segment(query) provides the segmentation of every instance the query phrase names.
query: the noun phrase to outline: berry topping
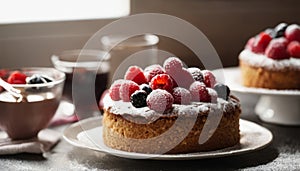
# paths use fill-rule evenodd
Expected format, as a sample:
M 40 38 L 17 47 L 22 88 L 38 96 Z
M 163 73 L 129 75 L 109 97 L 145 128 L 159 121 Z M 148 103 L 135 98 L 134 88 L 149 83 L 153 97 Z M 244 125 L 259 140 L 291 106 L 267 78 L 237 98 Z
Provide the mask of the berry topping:
M 130 97 L 130 101 L 134 107 L 139 108 L 147 106 L 146 100 L 147 98 L 147 93 L 143 90 L 138 90 L 134 92 Z
M 289 55 L 286 48 L 287 48 L 287 42 L 285 38 L 276 38 L 271 41 L 266 50 L 265 55 L 270 58 L 278 60 L 283 59 L 288 59 L 289 57 Z
M 283 37 L 285 33 L 285 31 L 288 26 L 286 23 L 281 23 L 276 26 L 271 34 L 272 38 L 276 38 Z
M 296 40 L 296 41 L 300 42 L 300 29 L 299 25 L 295 24 L 293 24 L 289 26 L 286 29 L 285 33 L 285 37 L 286 37 L 288 41 L 292 41 Z
M 183 68 L 182 69 L 182 70 L 171 72 L 170 75 L 172 77 L 173 81 L 177 86 L 182 87 L 188 89 L 193 82 L 195 81 L 190 73 L 187 69 Z M 174 87 L 176 87 L 175 85 Z
M 216 83 L 216 79 L 212 72 L 208 70 L 204 70 L 202 71 L 204 78 L 204 84 L 208 87 L 212 88 Z
M 192 97 L 190 92 L 187 89 L 179 87 L 175 87 L 173 90 L 172 94 L 174 98 L 174 103 L 177 104 L 190 104 L 191 100 Z
M 163 68 L 159 65 L 157 64 L 153 64 L 155 65 L 151 65 L 145 68 L 144 70 L 144 74 L 147 80 L 147 82 L 150 82 L 153 77 L 159 74 L 165 74 L 165 72 Z
M 179 58 L 175 57 L 171 57 L 167 59 L 166 59 L 163 65 L 164 68 L 166 72 L 167 73 L 169 74 L 171 72 L 181 70 L 181 69 L 183 66 L 182 62 Z
M 211 102 L 211 98 L 208 91 L 203 83 L 196 81 L 190 86 L 190 91 L 192 96 L 192 100 L 194 101 L 207 102 Z
M 159 89 L 163 89 L 169 92 L 171 92 L 173 88 L 173 82 L 171 77 L 167 74 L 161 74 L 157 75 L 151 79 L 150 86 L 153 89 L 151 90 Z
M 129 102 L 130 101 L 130 97 L 132 93 L 133 93 L 137 90 L 139 90 L 139 86 L 138 84 L 134 82 L 129 80 L 125 80 L 121 85 L 119 90 L 120 94 L 120 98 L 125 102 Z
M 26 78 L 27 76 L 19 71 L 15 71 L 11 73 L 7 80 L 8 83 L 13 84 L 26 84 Z
M 35 75 L 30 76 L 32 77 L 27 77 L 26 79 L 26 83 L 29 84 L 41 84 L 51 82 L 53 81 L 53 79 L 43 75 L 33 74 Z
M 172 108 L 172 105 L 174 101 L 173 96 L 168 92 L 164 90 L 158 89 L 154 90 L 148 95 L 147 99 L 147 104 L 149 108 L 157 112 L 163 113 Z
M 219 83 L 218 83 L 214 86 L 214 90 L 217 92 L 218 96 L 219 97 L 225 100 L 228 100 L 228 97 L 230 93 L 230 91 L 229 87 L 223 84 Z
M 140 90 L 144 90 L 147 94 L 150 94 L 152 91 L 151 87 L 147 84 L 143 84 L 139 86 L 140 88 Z
M 140 85 L 140 84 L 147 83 L 147 80 L 141 68 L 137 66 L 132 66 L 130 67 L 129 67 L 125 74 L 125 79 L 127 80 L 131 80 L 135 82 Z
M 109 94 L 112 100 L 116 101 L 121 100 L 120 95 L 120 88 L 121 84 L 125 81 L 122 79 L 121 79 L 114 81 L 114 82 L 111 86 L 109 90 Z
M 256 37 L 254 42 L 252 46 L 252 51 L 255 53 L 264 53 L 266 48 L 272 39 L 270 35 L 264 32 L 261 33 Z
M 213 89 L 211 88 L 207 88 L 208 94 L 210 95 L 211 101 L 212 103 L 216 103 L 217 101 L 218 96 L 217 92 Z
M 192 76 L 195 81 L 198 81 L 203 82 L 204 80 L 203 74 L 202 73 L 200 69 L 195 67 L 191 67 L 193 68 L 188 68 L 188 71 Z
M 300 58 L 300 43 L 297 41 L 294 41 L 290 42 L 287 48 L 288 52 L 289 53 L 291 57 L 298 58 Z
M 8 73 L 7 72 L 5 69 L 0 69 L 0 76 L 3 80 L 4 78 L 5 77 L 6 77 Z
M 246 45 L 245 48 L 246 49 L 252 50 L 253 45 L 255 41 L 255 37 L 253 37 L 248 40 Z

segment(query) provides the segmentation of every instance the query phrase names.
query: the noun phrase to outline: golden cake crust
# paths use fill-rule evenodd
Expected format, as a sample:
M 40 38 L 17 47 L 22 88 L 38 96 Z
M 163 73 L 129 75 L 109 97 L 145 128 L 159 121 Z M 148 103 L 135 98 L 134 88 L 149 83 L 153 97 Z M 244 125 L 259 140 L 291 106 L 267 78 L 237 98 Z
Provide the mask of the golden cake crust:
M 240 139 L 239 128 L 239 118 L 241 110 L 239 105 L 229 105 L 222 108 L 229 108 L 229 110 L 225 109 L 220 110 L 222 115 L 218 126 L 215 131 L 212 130 L 214 126 L 212 126 L 217 116 L 214 112 L 210 113 L 213 109 L 211 109 L 205 112 L 201 112 L 194 116 L 187 114 L 180 118 L 180 124 L 174 124 L 178 118 L 178 115 L 163 115 L 154 121 L 147 123 L 140 123 L 134 122 L 123 115 L 113 113 L 109 108 L 104 110 L 103 125 L 103 138 L 106 145 L 112 148 L 130 152 L 149 153 L 158 154 L 165 153 L 184 153 L 215 150 L 220 149 L 238 144 Z M 205 123 L 207 123 L 208 127 L 212 127 L 209 131 L 210 137 L 204 144 L 199 144 L 199 137 Z M 174 131 L 171 136 L 163 138 L 159 136 L 168 131 L 172 127 Z M 208 114 L 212 115 L 212 117 L 208 117 Z M 179 142 L 176 144 L 171 144 L 175 142 Z
M 255 66 L 250 65 L 250 64 L 245 61 L 240 59 L 240 65 L 242 77 L 242 83 L 244 86 L 251 87 L 261 88 L 276 89 L 300 89 L 300 70 L 298 70 L 287 68 L 276 70 L 272 70 L 267 68 Z

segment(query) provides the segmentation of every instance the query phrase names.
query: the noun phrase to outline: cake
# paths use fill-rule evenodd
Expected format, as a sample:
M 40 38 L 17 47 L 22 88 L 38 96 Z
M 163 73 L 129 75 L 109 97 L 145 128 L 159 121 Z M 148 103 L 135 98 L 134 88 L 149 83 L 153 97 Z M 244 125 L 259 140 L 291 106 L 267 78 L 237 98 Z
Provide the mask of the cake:
M 242 84 L 247 87 L 274 89 L 282 90 L 287 89 L 300 89 L 300 29 L 299 25 L 293 24 L 288 26 L 286 23 L 282 23 L 271 29 L 267 29 L 254 37 L 250 38 L 247 43 L 244 50 L 239 54 L 239 63 L 241 70 L 242 80 Z
M 104 143 L 111 148 L 124 151 L 140 153 L 163 154 L 165 153 L 174 154 L 216 150 L 233 146 L 239 144 L 240 137 L 239 128 L 239 117 L 241 112 L 239 100 L 230 94 L 230 90 L 228 86 L 217 82 L 213 73 L 207 70 L 201 70 L 198 68 L 184 68 L 181 59 L 174 57 L 170 57 L 164 62 L 163 67 L 159 65 L 151 65 L 143 70 L 137 66 L 130 66 L 125 74 L 124 79 L 116 80 L 111 86 L 108 94 L 103 98 L 104 106 L 104 114 L 102 122 Z

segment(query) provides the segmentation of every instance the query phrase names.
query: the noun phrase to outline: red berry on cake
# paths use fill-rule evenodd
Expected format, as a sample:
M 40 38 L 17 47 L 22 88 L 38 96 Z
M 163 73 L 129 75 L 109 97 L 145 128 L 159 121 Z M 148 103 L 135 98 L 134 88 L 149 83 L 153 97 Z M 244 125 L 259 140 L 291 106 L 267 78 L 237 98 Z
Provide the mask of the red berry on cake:
M 209 93 L 205 85 L 201 82 L 195 81 L 190 87 L 190 91 L 192 96 L 192 100 L 194 101 L 207 102 L 211 102 L 211 98 Z
M 287 48 L 288 52 L 289 53 L 291 57 L 296 58 L 300 58 L 300 43 L 297 41 L 294 41 L 290 42 Z
M 188 92 L 190 91 L 186 89 L 181 87 L 175 87 L 173 90 L 172 94 L 174 98 L 174 103 L 177 104 L 190 104 L 191 100 L 192 97 L 190 92 Z
M 217 93 L 214 89 L 210 88 L 207 88 L 208 94 L 209 94 L 211 99 L 210 102 L 213 103 L 217 103 L 218 94 Z
M 132 81 L 128 80 L 124 80 L 121 84 L 119 91 L 120 93 L 120 98 L 125 102 L 129 102 L 130 100 L 130 96 L 137 90 L 139 90 L 139 85 L 136 83 Z
M 135 82 L 140 85 L 140 84 L 147 83 L 147 80 L 144 74 L 142 69 L 140 67 L 136 66 L 130 66 L 126 72 L 125 75 L 125 79 L 127 80 L 131 80 Z
M 163 67 L 157 64 L 153 64 L 155 65 L 151 65 L 145 68 L 144 70 L 144 74 L 147 80 L 147 82 L 150 82 L 153 77 L 159 74 L 165 74 L 165 71 Z
M 122 79 L 121 79 L 114 81 L 114 82 L 111 86 L 109 90 L 109 94 L 112 100 L 116 101 L 121 100 L 120 95 L 120 88 L 121 84 L 125 81 Z
M 293 25 L 288 26 L 286 30 L 285 31 L 285 37 L 290 41 L 296 41 L 300 42 L 300 29 L 299 25 L 295 24 L 291 24 Z
M 253 45 L 255 41 L 255 37 L 253 37 L 249 39 L 246 44 L 245 49 L 253 50 L 252 49 Z
M 204 84 L 208 87 L 213 88 L 216 83 L 216 79 L 212 72 L 208 70 L 204 70 L 202 71 L 204 78 Z
M 157 112 L 162 113 L 163 113 L 171 109 L 172 109 L 172 105 L 174 101 L 174 99 L 172 95 L 168 92 L 165 90 L 159 89 L 155 89 L 157 90 L 153 90 L 147 97 L 147 104 L 149 108 Z
M 265 51 L 265 50 L 272 39 L 272 37 L 268 34 L 264 32 L 261 33 L 256 37 L 254 43 L 253 41 L 252 50 L 254 53 L 264 53 Z
M 13 84 L 26 84 L 26 80 L 27 76 L 23 73 L 22 73 L 19 71 L 15 71 L 11 73 L 7 80 L 8 83 Z
M 174 83 L 179 87 L 182 87 L 188 89 L 193 82 L 195 81 L 193 77 L 189 71 L 187 69 L 183 68 L 180 70 L 174 71 L 169 73 L 172 78 Z
M 163 65 L 164 68 L 166 72 L 167 73 L 169 74 L 171 72 L 181 70 L 183 66 L 182 62 L 179 58 L 175 57 L 171 57 L 167 59 L 166 59 Z
M 150 86 L 152 89 L 153 90 L 157 89 L 161 89 L 165 90 L 169 92 L 171 92 L 173 88 L 173 82 L 171 77 L 167 74 L 160 74 L 158 75 L 157 75 L 151 79 Z
M 270 58 L 278 60 L 283 59 L 288 59 L 290 57 L 287 51 L 287 40 L 284 38 L 276 38 L 271 41 L 266 50 L 265 55 Z

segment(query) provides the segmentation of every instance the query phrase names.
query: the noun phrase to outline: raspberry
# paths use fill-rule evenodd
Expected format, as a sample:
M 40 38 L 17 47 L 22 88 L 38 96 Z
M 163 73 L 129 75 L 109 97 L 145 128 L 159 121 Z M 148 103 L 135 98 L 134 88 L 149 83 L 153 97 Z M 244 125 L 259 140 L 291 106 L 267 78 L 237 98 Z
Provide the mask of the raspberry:
M 214 89 L 210 88 L 207 88 L 208 94 L 209 94 L 211 99 L 210 102 L 213 103 L 217 103 L 218 94 L 217 93 Z
M 125 75 L 125 80 L 131 80 L 135 82 L 140 85 L 140 84 L 147 83 L 147 80 L 141 68 L 137 66 L 130 66 L 126 72 Z
M 129 80 L 125 80 L 121 85 L 119 90 L 120 94 L 120 98 L 125 102 L 129 102 L 130 101 L 130 97 L 132 93 L 133 93 L 137 90 L 139 90 L 139 86 L 138 84 L 134 82 Z
M 166 59 L 163 65 L 164 68 L 167 74 L 169 74 L 169 73 L 174 71 L 181 70 L 181 69 L 183 66 L 182 62 L 179 58 L 175 57 L 171 57 L 167 59 Z
M 147 80 L 147 82 L 150 82 L 153 77 L 159 74 L 165 74 L 165 72 L 163 68 L 159 65 L 157 64 L 153 64 L 155 65 L 151 65 L 145 68 L 144 70 L 144 74 Z
M 229 87 L 223 84 L 219 83 L 218 83 L 214 86 L 214 90 L 217 92 L 218 96 L 219 97 L 225 100 L 228 100 L 228 97 L 230 93 L 230 91 Z
M 3 80 L 7 75 L 8 74 L 7 71 L 5 69 L 0 69 L 0 76 Z
M 265 55 L 270 58 L 278 60 L 282 59 L 286 59 L 289 58 L 289 55 L 286 48 L 287 48 L 287 40 L 284 38 L 276 38 L 271 41 L 266 50 Z
M 272 39 L 270 35 L 264 32 L 261 33 L 256 37 L 254 43 L 253 41 L 252 50 L 254 53 L 264 53 L 266 48 Z
M 178 87 L 176 86 L 182 87 L 188 89 L 189 89 L 190 85 L 195 81 L 193 77 L 189 71 L 187 69 L 183 68 L 181 70 L 173 71 L 169 73 L 173 80 L 173 85 L 177 85 L 172 87 Z
M 298 58 L 300 58 L 300 43 L 297 41 L 294 41 L 290 42 L 287 48 L 288 52 L 289 53 L 291 57 Z
M 208 91 L 203 83 L 196 81 L 190 86 L 190 91 L 192 96 L 192 100 L 194 101 L 207 102 L 211 102 L 211 97 Z
M 253 45 L 255 41 L 255 37 L 253 37 L 248 40 L 246 45 L 245 48 L 246 49 L 252 50 Z
M 188 71 L 192 76 L 195 81 L 198 81 L 203 82 L 204 80 L 203 74 L 202 73 L 200 69 L 195 67 L 191 67 L 193 68 L 188 68 Z
M 296 41 L 300 42 L 300 29 L 299 25 L 295 24 L 291 24 L 293 25 L 288 26 L 286 30 L 285 31 L 285 37 L 286 37 L 288 41 Z
M 171 77 L 167 74 L 161 74 L 157 75 L 151 79 L 150 86 L 153 89 L 151 90 L 159 89 L 163 89 L 169 92 L 171 92 L 173 87 L 173 82 Z
M 204 84 L 208 87 L 212 88 L 216 83 L 216 79 L 212 72 L 208 70 L 204 70 L 202 71 L 204 78 Z
M 181 87 L 176 87 L 175 89 L 174 87 L 172 94 L 174 99 L 174 103 L 177 104 L 190 104 L 191 100 L 192 97 L 190 92 L 188 92 L 190 91 L 186 89 Z
M 126 80 L 120 79 L 115 81 L 114 82 L 111 86 L 109 90 L 109 94 L 112 100 L 116 101 L 121 100 L 120 96 L 120 92 L 119 92 L 121 84 Z
M 157 90 L 153 90 L 148 96 L 146 100 L 147 102 L 148 107 L 153 110 L 160 113 L 163 113 L 171 109 L 174 101 L 173 96 L 168 92 L 166 90 L 156 89 Z
M 7 80 L 8 83 L 13 84 L 26 84 L 26 78 L 27 76 L 19 71 L 15 71 L 11 73 Z
M 151 87 L 147 84 L 143 84 L 139 86 L 140 88 L 140 90 L 144 90 L 147 94 L 150 94 L 152 91 Z
M 138 90 L 136 91 L 131 95 L 130 100 L 131 103 L 134 107 L 139 108 L 147 106 L 146 99 L 148 94 L 143 90 Z

